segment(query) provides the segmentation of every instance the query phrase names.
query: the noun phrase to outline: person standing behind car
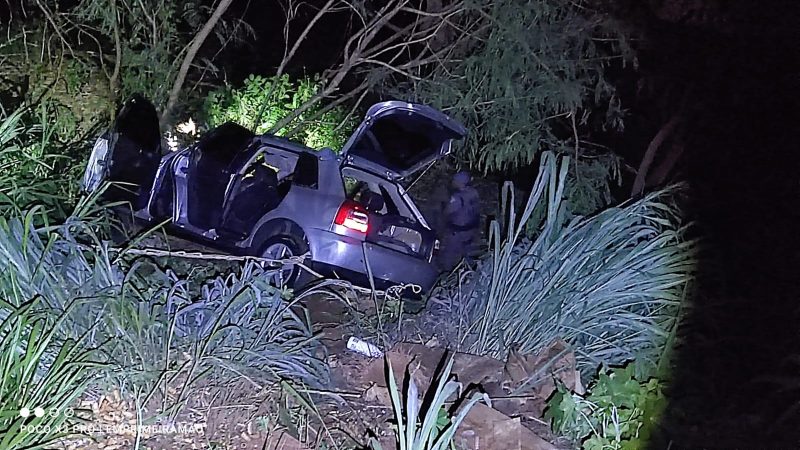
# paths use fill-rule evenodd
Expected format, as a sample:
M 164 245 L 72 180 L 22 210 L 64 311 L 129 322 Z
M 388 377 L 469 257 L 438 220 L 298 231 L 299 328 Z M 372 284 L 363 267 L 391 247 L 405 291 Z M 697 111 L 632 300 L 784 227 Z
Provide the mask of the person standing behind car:
M 479 195 L 476 189 L 470 185 L 471 178 L 468 172 L 460 171 L 453 176 L 451 183 L 451 193 L 442 213 L 444 220 L 441 239 L 441 246 L 438 260 L 439 268 L 443 271 L 451 270 L 466 256 L 472 251 L 478 234 L 480 222 L 480 210 Z

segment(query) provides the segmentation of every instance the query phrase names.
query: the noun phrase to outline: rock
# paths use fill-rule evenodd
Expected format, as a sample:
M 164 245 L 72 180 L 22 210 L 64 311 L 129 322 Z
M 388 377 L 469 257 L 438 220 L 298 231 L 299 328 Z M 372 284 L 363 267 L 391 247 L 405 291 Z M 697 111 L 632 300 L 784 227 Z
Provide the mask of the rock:
M 456 434 L 457 442 L 465 448 L 472 450 L 555 450 L 556 447 L 523 426 L 519 418 L 511 418 L 496 410 L 481 403 L 476 403 L 467 415 Z
M 406 367 L 412 375 L 420 391 L 425 392 L 428 388 L 431 381 L 444 361 L 446 350 L 441 348 L 431 348 L 424 345 L 409 343 L 399 343 L 385 354 L 390 360 L 399 386 L 405 385 Z M 472 384 L 486 385 L 492 383 L 498 383 L 503 380 L 503 362 L 490 358 L 464 353 L 455 353 L 452 372 L 461 383 L 466 387 Z M 372 383 L 382 387 L 387 387 L 384 359 L 376 359 L 367 366 L 360 384 L 366 389 Z
M 543 384 L 556 378 L 572 390 L 580 387 L 580 378 L 576 370 L 576 362 L 574 354 L 563 340 L 558 339 L 554 341 L 547 347 L 535 355 L 521 354 L 513 350 L 509 354 L 504 370 L 513 390 L 523 390 L 528 387 L 540 389 Z

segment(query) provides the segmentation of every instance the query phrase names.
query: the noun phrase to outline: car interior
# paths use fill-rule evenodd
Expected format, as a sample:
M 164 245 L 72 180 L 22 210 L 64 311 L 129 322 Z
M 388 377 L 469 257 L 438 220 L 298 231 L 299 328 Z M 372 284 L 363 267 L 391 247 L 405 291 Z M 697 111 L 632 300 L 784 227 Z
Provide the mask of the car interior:
M 243 235 L 250 231 L 260 217 L 267 212 L 275 208 L 280 201 L 278 191 L 278 181 L 277 172 L 262 164 L 253 164 L 244 176 L 238 177 L 231 192 L 231 199 L 227 204 L 224 210 L 222 228 Z
M 232 169 L 232 164 L 237 155 L 245 151 L 253 136 L 252 132 L 234 123 L 226 123 L 206 134 L 197 144 L 191 153 L 189 164 L 188 213 L 190 222 L 195 226 L 208 229 L 216 227 L 220 223 L 222 216 L 222 209 L 225 193 Z
M 399 213 L 399 209 L 388 188 L 382 183 L 371 180 L 360 180 L 350 176 L 346 183 L 350 185 L 348 192 L 348 199 L 356 201 L 363 205 L 369 214 L 370 220 L 370 226 L 367 232 L 366 240 L 391 249 L 416 256 L 425 257 L 434 238 L 432 233 L 414 220 Z
M 119 200 L 129 201 L 135 210 L 143 208 L 147 200 L 161 156 L 160 136 L 157 113 L 153 105 L 145 99 L 135 97 L 123 106 L 116 120 L 114 132 L 116 136 L 109 170 L 110 179 L 116 182 L 109 190 L 108 195 Z
M 317 159 L 310 154 L 281 151 L 280 149 L 265 147 L 253 155 L 233 177 L 222 214 L 222 229 L 244 235 L 248 233 L 262 216 L 277 207 L 287 195 L 293 184 L 316 188 L 318 177 Z

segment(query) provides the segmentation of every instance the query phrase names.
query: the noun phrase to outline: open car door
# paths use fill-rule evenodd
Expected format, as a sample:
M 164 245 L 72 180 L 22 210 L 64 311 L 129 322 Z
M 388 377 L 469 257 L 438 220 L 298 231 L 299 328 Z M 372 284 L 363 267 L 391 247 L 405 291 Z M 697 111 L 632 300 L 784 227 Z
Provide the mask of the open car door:
M 443 113 L 428 106 L 398 101 L 388 101 L 373 105 L 368 111 L 364 120 L 349 139 L 342 150 L 345 165 L 350 165 L 364 169 L 392 180 L 401 180 L 415 173 L 430 163 L 448 154 L 451 149 L 452 141 L 464 138 L 467 132 L 463 126 Z
M 88 193 L 95 192 L 105 180 L 113 182 L 104 195 L 112 201 L 129 201 L 135 211 L 145 206 L 150 193 L 161 156 L 161 141 L 158 116 L 154 106 L 144 97 L 136 95 L 123 104 L 111 129 L 98 138 L 93 149 L 84 175 L 83 190 Z
M 218 228 L 222 223 L 226 192 L 232 178 L 244 164 L 254 135 L 251 131 L 237 124 L 228 122 L 207 132 L 191 149 L 189 153 L 187 187 L 188 222 L 195 227 L 206 230 Z

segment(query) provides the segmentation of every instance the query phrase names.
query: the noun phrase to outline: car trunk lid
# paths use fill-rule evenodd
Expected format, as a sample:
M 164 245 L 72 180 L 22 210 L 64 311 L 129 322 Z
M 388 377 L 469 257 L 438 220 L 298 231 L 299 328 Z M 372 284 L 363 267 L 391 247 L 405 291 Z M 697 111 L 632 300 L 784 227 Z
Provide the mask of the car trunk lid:
M 415 173 L 430 163 L 450 153 L 453 140 L 463 139 L 467 132 L 463 126 L 436 109 L 423 105 L 397 101 L 388 101 L 373 105 L 368 111 L 364 120 L 352 135 L 342 150 L 344 164 L 359 167 L 393 180 L 400 180 Z

